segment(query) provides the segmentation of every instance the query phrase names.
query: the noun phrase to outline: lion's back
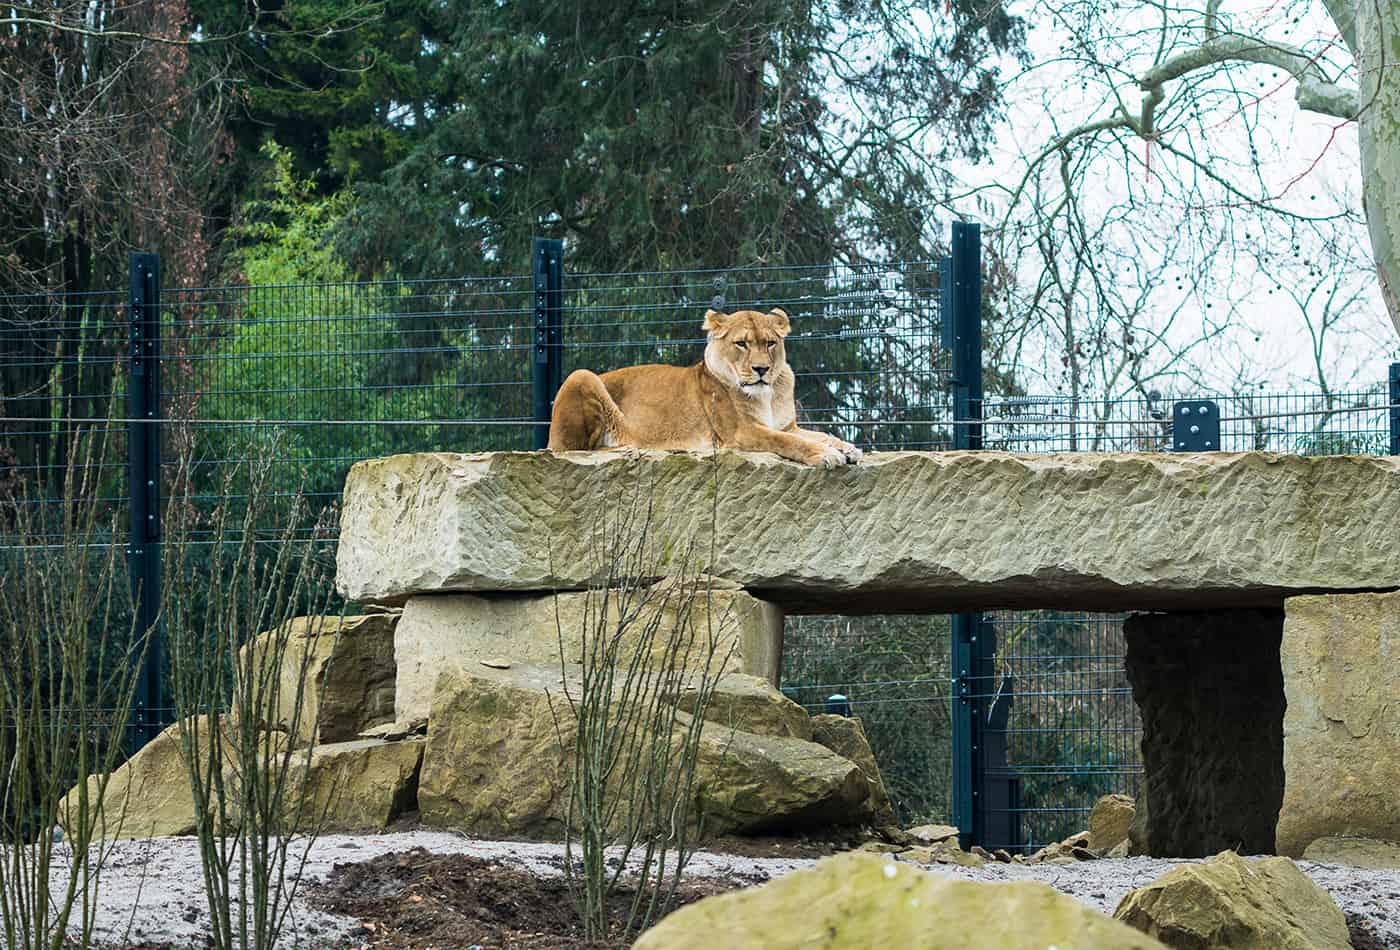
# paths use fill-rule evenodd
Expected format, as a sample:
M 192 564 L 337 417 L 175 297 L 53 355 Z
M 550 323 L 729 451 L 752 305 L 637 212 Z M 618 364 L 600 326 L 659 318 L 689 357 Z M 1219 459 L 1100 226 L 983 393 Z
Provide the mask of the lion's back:
M 602 374 L 600 378 L 625 418 L 633 437 L 644 447 L 704 448 L 710 443 L 708 421 L 701 402 L 703 396 L 700 383 L 701 366 L 697 365 L 683 367 L 660 364 L 645 364 L 615 370 Z

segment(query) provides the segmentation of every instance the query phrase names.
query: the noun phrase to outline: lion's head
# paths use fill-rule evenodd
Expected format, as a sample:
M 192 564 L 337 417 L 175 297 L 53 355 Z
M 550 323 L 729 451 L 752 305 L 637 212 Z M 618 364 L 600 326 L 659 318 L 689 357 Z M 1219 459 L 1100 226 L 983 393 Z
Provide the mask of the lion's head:
M 786 370 L 784 339 L 791 329 L 788 314 L 778 307 L 765 314 L 750 309 L 728 314 L 713 310 L 706 311 L 703 327 L 708 335 L 704 361 L 709 371 L 747 395 L 757 397 L 770 393 L 773 382 Z

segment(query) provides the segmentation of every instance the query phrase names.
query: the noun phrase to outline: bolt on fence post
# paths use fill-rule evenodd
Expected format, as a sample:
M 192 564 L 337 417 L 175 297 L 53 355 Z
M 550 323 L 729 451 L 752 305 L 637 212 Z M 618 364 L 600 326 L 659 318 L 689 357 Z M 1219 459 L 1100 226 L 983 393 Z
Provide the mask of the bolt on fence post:
M 1218 404 L 1212 400 L 1183 400 L 1172 403 L 1172 450 L 1179 452 L 1221 451 L 1221 415 Z
M 1389 370 L 1388 403 L 1390 407 L 1389 411 L 1390 455 L 1400 455 L 1400 362 L 1390 364 Z
M 160 358 L 160 260 L 157 254 L 132 252 L 129 257 L 128 469 L 130 529 L 128 560 L 138 632 L 149 636 L 135 696 L 134 728 L 136 748 L 153 738 L 162 728 L 161 674 L 163 661 L 159 625 L 161 563 L 160 438 L 161 413 Z
M 534 432 L 533 447 L 538 450 L 546 448 L 548 443 L 548 424 L 551 418 L 553 400 L 562 382 L 563 241 L 556 239 L 535 238 L 532 246 L 533 311 L 532 379 Z

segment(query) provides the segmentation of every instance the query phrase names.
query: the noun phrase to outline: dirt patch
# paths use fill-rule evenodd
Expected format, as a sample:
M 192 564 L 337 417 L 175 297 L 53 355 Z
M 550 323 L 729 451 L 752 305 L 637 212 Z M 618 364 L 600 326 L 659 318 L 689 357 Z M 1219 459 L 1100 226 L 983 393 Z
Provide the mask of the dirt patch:
M 586 941 L 563 877 L 541 877 L 526 869 L 500 861 L 453 854 L 434 854 L 418 847 L 410 851 L 383 855 L 365 862 L 335 865 L 326 883 L 308 894 L 312 903 L 329 912 L 354 918 L 361 923 L 348 934 L 358 944 L 387 950 L 456 947 L 498 948 L 611 950 L 628 945 L 620 937 L 634 892 L 629 887 L 618 892 L 609 905 L 614 930 L 608 940 Z M 722 879 L 690 879 L 681 886 L 676 906 L 741 886 L 739 882 Z

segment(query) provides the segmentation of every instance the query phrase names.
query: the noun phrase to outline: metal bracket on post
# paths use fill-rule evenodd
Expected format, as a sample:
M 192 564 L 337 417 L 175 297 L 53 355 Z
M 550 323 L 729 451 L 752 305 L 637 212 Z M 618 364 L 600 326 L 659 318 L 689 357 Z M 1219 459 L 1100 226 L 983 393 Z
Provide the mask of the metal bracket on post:
M 161 593 L 160 467 L 161 449 L 160 259 L 157 254 L 132 252 L 129 258 L 129 291 L 128 462 L 130 529 L 128 557 L 138 632 L 149 636 L 135 694 L 134 725 L 138 744 L 151 740 L 163 728 L 161 687 L 162 649 L 158 619 Z
M 1390 455 L 1400 455 L 1400 362 L 1390 364 L 1389 371 L 1389 415 Z
M 548 424 L 551 418 L 553 400 L 562 382 L 563 241 L 556 239 L 534 238 L 532 251 L 533 299 L 534 322 L 532 356 L 533 418 L 536 423 L 534 437 L 534 449 L 545 449 L 548 443 Z
M 1172 412 L 1172 451 L 1185 452 L 1219 451 L 1221 446 L 1221 418 L 1218 404 L 1212 400 L 1187 400 L 1174 402 Z

